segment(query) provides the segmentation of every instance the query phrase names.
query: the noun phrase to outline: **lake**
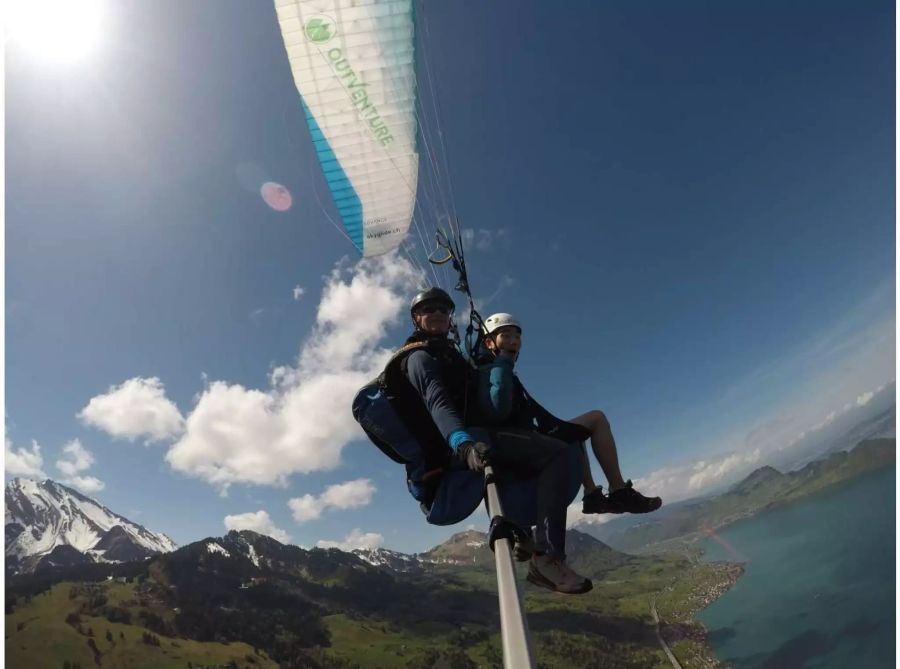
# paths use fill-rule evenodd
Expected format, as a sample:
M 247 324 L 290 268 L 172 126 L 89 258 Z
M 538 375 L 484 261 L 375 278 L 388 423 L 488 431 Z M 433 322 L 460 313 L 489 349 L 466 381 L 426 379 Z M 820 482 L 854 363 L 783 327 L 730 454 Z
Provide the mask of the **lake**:
M 845 669 L 849 667 L 895 667 L 895 593 L 896 473 L 891 467 L 858 478 L 827 491 L 729 526 L 704 543 L 707 560 L 746 560 L 746 572 L 730 591 L 697 616 L 710 631 L 711 642 L 719 658 L 736 669 Z

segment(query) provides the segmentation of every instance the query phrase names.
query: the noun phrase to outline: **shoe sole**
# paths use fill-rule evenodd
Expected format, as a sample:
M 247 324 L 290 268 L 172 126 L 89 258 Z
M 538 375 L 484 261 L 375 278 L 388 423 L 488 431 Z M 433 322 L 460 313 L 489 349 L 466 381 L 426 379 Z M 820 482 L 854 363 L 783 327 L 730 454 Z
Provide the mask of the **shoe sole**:
M 529 571 L 526 576 L 526 580 L 534 585 L 562 594 L 570 594 L 574 595 L 579 594 L 583 594 L 593 589 L 593 582 L 589 579 L 585 579 L 584 583 L 581 589 L 575 590 L 561 590 L 557 588 L 553 582 L 540 575 Z
M 588 515 L 591 514 L 622 514 L 624 511 L 610 509 L 594 510 L 587 510 L 582 507 L 582 514 Z
M 661 508 L 662 504 L 653 508 L 637 510 L 617 509 L 608 509 L 593 511 L 582 509 L 582 513 L 586 515 L 589 514 L 612 514 L 619 515 L 627 513 L 638 515 L 642 514 L 651 513 Z
M 632 511 L 627 511 L 628 513 L 637 514 L 642 514 L 651 513 L 661 508 L 662 504 L 660 501 L 660 504 L 655 506 L 651 508 L 644 509 Z

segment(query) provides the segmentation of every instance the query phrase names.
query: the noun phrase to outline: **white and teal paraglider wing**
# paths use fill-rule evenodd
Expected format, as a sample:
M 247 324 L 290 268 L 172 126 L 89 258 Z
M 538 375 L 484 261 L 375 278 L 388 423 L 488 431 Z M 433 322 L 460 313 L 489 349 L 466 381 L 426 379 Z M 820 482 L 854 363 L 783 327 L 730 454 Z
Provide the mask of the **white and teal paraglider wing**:
M 324 175 L 349 238 L 364 256 L 378 255 L 398 247 L 407 232 L 414 212 L 418 165 L 416 144 L 414 48 L 414 21 L 411 0 L 275 0 L 275 7 L 294 78 Z

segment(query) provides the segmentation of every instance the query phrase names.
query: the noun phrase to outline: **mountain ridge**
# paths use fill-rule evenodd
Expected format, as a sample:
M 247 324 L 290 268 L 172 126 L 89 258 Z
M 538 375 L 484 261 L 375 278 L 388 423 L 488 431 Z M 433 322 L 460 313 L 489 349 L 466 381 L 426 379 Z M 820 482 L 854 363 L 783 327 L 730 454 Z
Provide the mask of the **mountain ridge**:
M 719 495 L 695 500 L 681 501 L 648 517 L 616 519 L 602 526 L 582 529 L 620 551 L 643 551 L 673 540 L 692 540 L 710 529 L 716 529 L 777 506 L 814 493 L 846 480 L 890 464 L 896 461 L 896 438 L 866 439 L 850 451 L 835 451 L 823 459 L 812 461 L 801 469 L 783 473 L 771 466 L 760 467 Z
M 25 478 L 14 478 L 7 485 L 5 491 L 5 553 L 7 574 L 28 572 L 47 567 L 81 562 L 73 552 L 92 562 L 119 562 L 139 559 L 176 549 L 177 545 L 165 534 L 153 532 L 112 511 L 95 499 L 51 479 L 36 481 Z

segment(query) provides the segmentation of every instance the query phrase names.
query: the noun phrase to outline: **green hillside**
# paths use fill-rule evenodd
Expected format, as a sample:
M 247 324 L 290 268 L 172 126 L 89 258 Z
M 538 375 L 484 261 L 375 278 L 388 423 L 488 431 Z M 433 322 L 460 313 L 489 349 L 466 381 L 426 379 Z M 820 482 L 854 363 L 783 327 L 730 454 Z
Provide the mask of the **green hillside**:
M 399 667 L 501 667 L 498 606 L 493 564 L 433 564 L 412 575 L 371 566 L 351 554 L 332 549 L 307 551 L 247 532 L 198 542 L 140 565 L 135 576 L 110 580 L 83 567 L 60 570 L 53 578 L 14 578 L 7 586 L 7 666 L 21 667 L 108 667 L 286 667 Z M 691 615 L 732 584 L 740 572 L 727 565 L 707 565 L 676 554 L 652 559 L 620 554 L 585 534 L 571 533 L 572 562 L 595 580 L 595 590 L 583 596 L 562 596 L 524 583 L 524 565 L 519 565 L 528 616 L 541 666 L 564 668 L 595 666 L 626 669 L 662 668 L 669 665 L 657 641 L 649 602 L 656 601 L 663 622 L 662 631 L 685 666 L 714 666 L 703 629 Z M 254 544 L 258 565 L 239 554 L 241 544 Z M 227 548 L 229 556 L 208 549 L 212 540 Z M 453 549 L 465 561 L 471 557 Z
M 794 472 L 782 473 L 768 466 L 756 470 L 724 494 L 690 503 L 679 504 L 652 515 L 629 527 L 617 530 L 614 524 L 602 530 L 602 538 L 618 549 L 632 552 L 683 549 L 683 544 L 703 535 L 706 531 L 719 528 L 739 520 L 816 493 L 875 470 L 894 465 L 896 461 L 896 441 L 893 437 L 863 441 L 852 450 L 833 453 L 823 460 L 815 461 Z
M 97 583 L 62 582 L 39 594 L 24 598 L 6 617 L 6 666 L 62 668 L 66 662 L 87 669 L 91 667 L 129 667 L 135 669 L 184 669 L 191 666 L 251 667 L 257 669 L 274 669 L 279 666 L 263 652 L 241 642 L 200 642 L 152 632 L 147 626 L 154 627 L 151 616 L 170 617 L 170 613 L 141 600 L 134 583 L 111 582 Z

